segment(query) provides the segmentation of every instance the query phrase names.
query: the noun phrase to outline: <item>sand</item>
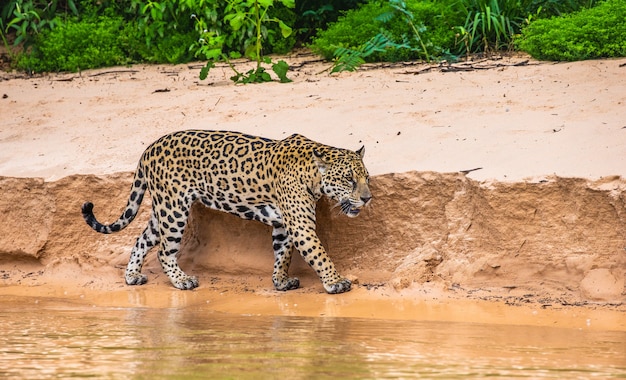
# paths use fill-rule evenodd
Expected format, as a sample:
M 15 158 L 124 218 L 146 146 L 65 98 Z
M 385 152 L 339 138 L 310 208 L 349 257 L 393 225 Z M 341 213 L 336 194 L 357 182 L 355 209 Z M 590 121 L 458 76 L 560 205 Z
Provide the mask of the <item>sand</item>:
M 205 82 L 198 79 L 199 65 L 117 67 L 99 70 L 28 77 L 13 73 L 0 73 L 0 210 L 6 217 L 0 229 L 0 294 L 21 294 L 75 298 L 86 292 L 122 305 L 131 293 L 163 294 L 163 301 L 144 302 L 149 307 L 168 307 L 171 297 L 193 299 L 198 296 L 176 296 L 152 254 L 145 268 L 150 282 L 142 290 L 124 285 L 122 275 L 131 245 L 146 223 L 150 200 L 146 200 L 137 221 L 120 234 L 105 236 L 91 231 L 80 218 L 79 207 L 86 199 L 96 203 L 96 215 L 103 221 L 114 221 L 125 203 L 132 172 L 144 147 L 166 132 L 190 128 L 235 130 L 278 139 L 297 133 L 330 145 L 356 149 L 365 144 L 365 162 L 372 176 L 373 204 L 356 220 L 340 216 L 327 201 L 318 206 L 318 232 L 340 271 L 356 282 L 353 292 L 337 296 L 326 295 L 314 274 L 300 259 L 291 270 L 301 278 L 302 288 L 287 294 L 274 291 L 271 285 L 271 243 L 268 227 L 196 207 L 187 233 L 180 266 L 200 278 L 201 287 L 194 292 L 210 297 L 234 297 L 225 309 L 232 312 L 254 309 L 272 313 L 287 312 L 273 306 L 279 298 L 310 307 L 310 314 L 329 314 L 318 305 L 332 303 L 336 314 L 349 316 L 413 318 L 427 313 L 405 305 L 426 302 L 457 305 L 457 309 L 486 304 L 499 310 L 525 310 L 509 319 L 530 323 L 532 312 L 551 310 L 566 327 L 583 322 L 565 322 L 572 308 L 588 313 L 613 313 L 607 328 L 626 330 L 626 196 L 626 59 L 560 63 L 537 62 L 523 55 L 448 65 L 405 64 L 366 66 L 354 73 L 328 74 L 329 64 L 305 51 L 284 58 L 292 67 L 290 84 L 233 85 L 227 66 L 216 67 Z M 368 306 L 353 306 L 364 303 L 392 300 L 396 306 L 378 307 L 376 316 Z M 456 313 L 443 312 L 431 318 L 448 318 Z

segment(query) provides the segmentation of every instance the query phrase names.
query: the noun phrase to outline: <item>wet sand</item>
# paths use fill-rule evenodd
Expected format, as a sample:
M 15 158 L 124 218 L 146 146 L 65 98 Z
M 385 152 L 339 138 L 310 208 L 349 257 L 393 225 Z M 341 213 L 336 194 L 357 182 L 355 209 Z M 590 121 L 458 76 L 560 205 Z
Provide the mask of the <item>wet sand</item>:
M 172 288 L 163 275 L 158 282 L 142 286 L 132 287 L 123 284 L 123 280 L 108 278 L 106 283 L 101 279 L 95 279 L 82 286 L 69 286 L 69 281 L 54 281 L 35 286 L 5 286 L 0 288 L 0 296 L 18 303 L 46 302 L 59 305 L 71 305 L 83 307 L 183 309 L 202 306 L 208 310 L 237 315 L 327 317 L 391 320 L 455 322 L 523 326 L 540 326 L 591 331 L 626 331 L 626 320 L 623 307 L 604 303 L 588 303 L 584 305 L 551 304 L 526 301 L 521 297 L 497 296 L 488 291 L 481 296 L 441 289 L 428 285 L 413 289 L 400 291 L 384 286 L 374 288 L 356 284 L 350 292 L 332 296 L 324 293 L 316 278 L 309 276 L 302 278 L 302 288 L 287 292 L 274 291 L 267 276 L 242 276 L 200 277 L 201 286 L 193 291 L 182 291 Z

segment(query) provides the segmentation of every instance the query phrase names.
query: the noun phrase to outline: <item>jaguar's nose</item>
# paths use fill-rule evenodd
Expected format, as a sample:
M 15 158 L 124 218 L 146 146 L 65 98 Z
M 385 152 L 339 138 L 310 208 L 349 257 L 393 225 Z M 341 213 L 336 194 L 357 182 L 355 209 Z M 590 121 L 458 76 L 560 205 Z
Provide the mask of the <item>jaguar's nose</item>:
M 364 204 L 367 204 L 372 198 L 372 196 L 363 196 L 362 195 L 361 200 Z

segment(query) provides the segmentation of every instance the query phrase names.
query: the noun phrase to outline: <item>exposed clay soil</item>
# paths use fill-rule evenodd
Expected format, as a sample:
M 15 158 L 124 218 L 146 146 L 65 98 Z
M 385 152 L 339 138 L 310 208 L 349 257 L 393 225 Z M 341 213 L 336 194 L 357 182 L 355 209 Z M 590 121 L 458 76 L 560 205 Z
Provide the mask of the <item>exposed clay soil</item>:
M 135 164 L 143 149 L 158 136 L 171 131 L 191 128 L 236 130 L 276 138 L 298 133 L 326 144 L 355 149 L 365 143 L 374 201 L 357 219 L 347 219 L 325 200 L 318 205 L 318 232 L 340 272 L 356 281 L 355 289 L 341 298 L 343 302 L 440 299 L 467 301 L 498 300 L 505 304 L 549 308 L 584 307 L 622 314 L 626 309 L 626 59 L 553 64 L 516 57 L 457 65 L 457 70 L 412 64 L 365 68 L 359 72 L 330 76 L 322 71 L 329 66 L 306 54 L 286 58 L 293 66 L 293 84 L 232 85 L 227 68 L 215 69 L 207 82 L 197 81 L 198 68 L 185 66 L 140 66 L 26 78 L 13 74 L 0 74 L 0 210 L 4 216 L 0 229 L 0 294 L 11 294 L 68 297 L 87 291 L 101 299 L 120 293 L 129 297 L 137 291 L 123 284 L 122 274 L 131 246 L 147 221 L 150 199 L 146 199 L 137 220 L 119 234 L 99 235 L 88 228 L 80 216 L 80 205 L 87 200 L 94 202 L 96 216 L 103 221 L 116 220 L 126 201 Z M 179 262 L 186 271 L 201 278 L 200 292 L 228 293 L 238 300 L 225 309 L 249 313 L 260 301 L 288 297 L 300 299 L 299 304 L 322 302 L 328 297 L 312 271 L 297 257 L 291 271 L 301 278 L 302 287 L 289 296 L 271 289 L 272 251 L 269 227 L 195 206 Z M 175 295 L 152 253 L 145 268 L 152 294 Z M 626 329 L 625 317 L 617 320 L 607 328 Z M 365 308 L 354 316 L 370 316 L 373 310 Z M 385 317 L 384 306 L 378 306 L 377 317 Z

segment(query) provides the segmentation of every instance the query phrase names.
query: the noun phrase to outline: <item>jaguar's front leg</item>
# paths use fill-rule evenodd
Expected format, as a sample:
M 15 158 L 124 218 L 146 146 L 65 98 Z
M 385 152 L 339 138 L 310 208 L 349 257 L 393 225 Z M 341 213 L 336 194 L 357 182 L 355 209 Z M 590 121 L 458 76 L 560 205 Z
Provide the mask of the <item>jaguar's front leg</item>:
M 272 278 L 275 288 L 280 291 L 283 291 L 295 289 L 299 287 L 299 278 L 289 278 L 288 273 L 289 267 L 291 263 L 292 247 L 292 242 L 285 229 L 282 225 L 281 227 L 274 227 L 272 235 L 275 260 Z
M 294 209 L 290 207 L 280 207 L 283 212 L 283 220 L 290 242 L 301 255 L 306 263 L 317 273 L 327 293 L 334 294 L 346 292 L 351 290 L 351 280 L 340 276 L 322 244 L 316 232 L 315 213 L 315 202 L 313 198 L 304 196 L 300 199 L 306 199 L 309 203 L 306 202 L 298 208 Z M 305 216 L 300 216 L 302 212 Z
M 327 293 L 332 294 L 336 294 L 346 292 L 351 290 L 351 280 L 341 277 L 337 271 L 331 259 L 327 254 L 316 233 L 314 228 L 304 226 L 300 228 L 292 230 L 293 239 L 293 243 L 295 247 L 300 253 L 309 266 L 316 271 Z

